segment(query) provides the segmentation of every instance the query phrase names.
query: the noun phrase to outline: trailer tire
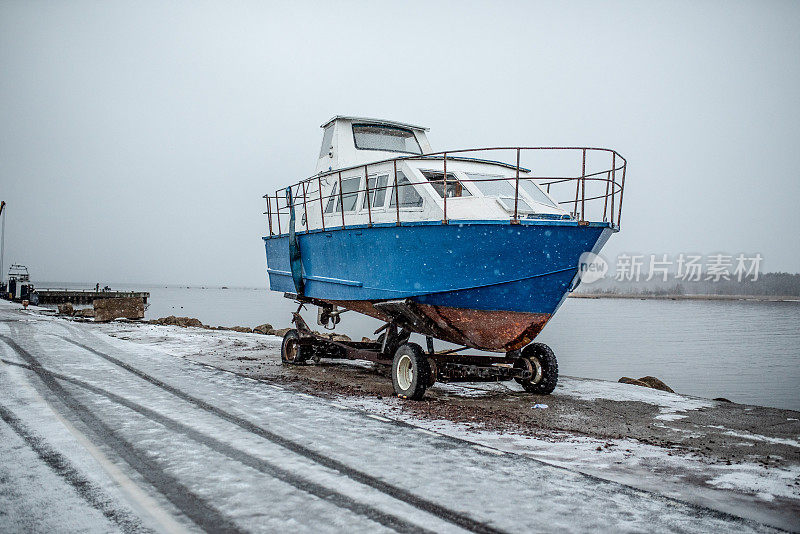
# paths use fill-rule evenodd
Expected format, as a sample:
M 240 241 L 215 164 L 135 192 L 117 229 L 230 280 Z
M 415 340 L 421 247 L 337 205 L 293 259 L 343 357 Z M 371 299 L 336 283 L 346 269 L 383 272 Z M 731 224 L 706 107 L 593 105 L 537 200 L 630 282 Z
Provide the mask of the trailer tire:
M 550 394 L 555 389 L 558 378 L 558 365 L 556 357 L 551 348 L 545 344 L 536 342 L 529 345 L 522 349 L 520 357 L 515 360 L 514 368 L 529 369 L 533 375 L 531 379 L 514 378 L 523 388 L 526 392 L 540 394 Z
M 417 400 L 422 398 L 429 384 L 431 372 L 427 356 L 419 345 L 415 343 L 405 343 L 395 351 L 391 373 L 394 390 L 398 397 Z
M 310 355 L 308 348 L 304 347 L 300 344 L 300 337 L 299 332 L 295 329 L 291 329 L 284 335 L 281 350 L 281 361 L 283 364 L 296 365 L 303 365 Z

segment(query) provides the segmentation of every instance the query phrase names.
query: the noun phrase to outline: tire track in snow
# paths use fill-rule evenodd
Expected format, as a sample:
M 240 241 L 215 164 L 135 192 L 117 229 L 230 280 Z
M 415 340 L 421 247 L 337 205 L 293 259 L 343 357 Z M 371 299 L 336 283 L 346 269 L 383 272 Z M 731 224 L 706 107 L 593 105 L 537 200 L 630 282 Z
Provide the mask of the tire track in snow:
M 36 358 L 18 345 L 15 341 L 1 334 L 0 338 L 29 364 L 30 368 L 56 397 L 95 434 L 99 441 L 103 442 L 134 469 L 149 483 L 156 488 L 174 505 L 197 525 L 205 531 L 232 533 L 239 533 L 243 532 L 238 526 L 182 484 L 174 477 L 164 472 L 155 462 L 139 452 L 115 430 L 89 411 L 71 395 L 41 366 Z
M 500 534 L 502 530 L 416 495 L 404 489 L 349 466 L 337 460 L 322 454 L 290 439 L 279 435 L 244 418 L 233 414 L 206 402 L 160 380 L 114 357 L 83 344 L 65 337 L 59 336 L 63 340 L 90 352 L 197 407 L 278 445 L 330 469 L 334 470 L 347 477 L 449 522 L 472 532 L 484 534 Z
M 319 484 L 295 475 L 288 471 L 194 429 L 179 422 L 109 391 L 93 385 L 79 379 L 41 368 L 41 371 L 57 379 L 71 384 L 106 398 L 164 426 L 168 429 L 186 436 L 233 460 L 293 486 L 298 489 L 327 501 L 339 507 L 347 509 L 401 533 L 433 533 L 430 531 L 368 505 L 356 501 L 345 495 Z M 4 363 L 21 367 L 34 371 L 31 365 L 0 359 Z
M 113 502 L 101 488 L 85 477 L 78 471 L 66 457 L 51 447 L 44 439 L 33 434 L 25 426 L 9 409 L 0 404 L 0 417 L 52 471 L 74 489 L 79 496 L 91 506 L 101 512 L 103 516 L 117 525 L 125 533 L 153 532 L 143 526 L 140 520 L 127 511 L 116 508 Z

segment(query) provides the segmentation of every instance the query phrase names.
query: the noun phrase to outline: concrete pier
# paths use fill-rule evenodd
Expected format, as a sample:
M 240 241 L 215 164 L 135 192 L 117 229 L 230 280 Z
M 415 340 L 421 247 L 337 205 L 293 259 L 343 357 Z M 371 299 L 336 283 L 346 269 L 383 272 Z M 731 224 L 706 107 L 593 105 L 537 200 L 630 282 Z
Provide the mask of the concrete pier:
M 49 289 L 36 289 L 35 293 L 39 296 L 39 304 L 61 304 L 65 303 L 78 304 L 92 304 L 95 299 L 134 298 L 142 298 L 145 305 L 149 296 L 149 292 L 125 291 L 103 291 L 72 289 Z

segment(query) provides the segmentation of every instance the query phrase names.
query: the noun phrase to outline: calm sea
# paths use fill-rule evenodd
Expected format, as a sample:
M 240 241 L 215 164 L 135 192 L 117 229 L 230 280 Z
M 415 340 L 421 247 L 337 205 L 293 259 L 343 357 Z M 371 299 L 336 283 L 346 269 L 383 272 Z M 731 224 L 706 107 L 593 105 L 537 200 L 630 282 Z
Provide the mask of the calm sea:
M 568 299 L 537 340 L 549 344 L 557 354 L 561 375 L 617 380 L 623 376 L 636 378 L 648 375 L 659 377 L 677 392 L 710 398 L 724 397 L 736 402 L 800 410 L 800 302 L 699 301 L 640 300 L 634 299 Z M 297 308 L 294 303 L 267 289 L 114 286 L 114 289 L 137 289 L 151 292 L 146 319 L 174 315 L 196 317 L 206 324 L 251 327 L 268 322 L 277 328 L 289 326 L 290 313 Z M 348 311 L 336 329 L 357 339 L 371 334 L 382 323 Z M 310 325 L 316 325 L 316 308 L 312 307 L 302 314 Z

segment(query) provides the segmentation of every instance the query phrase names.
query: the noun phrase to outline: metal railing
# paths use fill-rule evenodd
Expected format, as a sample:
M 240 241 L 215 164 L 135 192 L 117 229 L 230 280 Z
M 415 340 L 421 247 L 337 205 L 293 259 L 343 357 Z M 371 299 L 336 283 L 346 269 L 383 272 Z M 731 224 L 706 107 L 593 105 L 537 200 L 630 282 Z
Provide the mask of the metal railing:
M 301 231 L 309 230 L 310 213 L 317 212 L 320 218 L 318 228 L 322 230 L 343 228 L 357 216 L 362 225 L 365 206 L 368 226 L 372 226 L 375 212 L 370 194 L 385 190 L 382 213 L 387 213 L 394 208 L 394 222 L 400 226 L 404 221 L 405 206 L 401 205 L 401 188 L 428 183 L 442 186 L 442 224 L 448 224 L 448 199 L 451 185 L 454 192 L 461 191 L 464 183 L 496 182 L 514 181 L 514 209 L 510 219 L 511 224 L 520 224 L 520 184 L 530 180 L 555 198 L 559 206 L 568 211 L 570 218 L 582 223 L 592 220 L 608 222 L 614 227 L 620 227 L 627 160 L 612 149 L 588 147 L 496 147 L 446 151 L 421 155 L 408 155 L 324 172 L 292 184 L 292 206 L 300 222 Z M 285 187 L 265 196 L 269 236 L 280 235 L 288 231 L 290 207 Z M 448 174 L 448 163 L 465 162 L 475 162 L 499 165 L 514 171 L 513 176 L 504 176 L 460 179 L 452 171 Z M 436 173 L 441 169 L 441 180 L 414 181 L 403 173 L 404 183 L 398 182 L 398 162 L 419 162 L 438 168 L 429 170 Z M 545 171 L 543 159 L 559 159 L 557 166 L 575 168 L 574 174 Z M 480 152 L 512 156 L 516 163 L 505 163 L 496 158 L 482 159 L 471 157 Z M 378 175 L 385 176 L 387 165 L 393 178 L 381 187 L 377 185 L 378 174 L 370 176 L 370 170 L 382 168 Z M 342 182 L 360 176 L 359 188 L 342 192 Z M 330 178 L 336 179 L 335 191 L 323 196 L 323 181 L 327 185 Z M 353 200 L 353 210 L 345 209 L 345 198 Z M 335 210 L 329 211 L 327 207 L 332 198 Z M 523 156 L 532 160 L 522 165 Z M 370 182 L 374 176 L 376 185 L 371 187 Z M 520 176 L 523 172 L 531 175 Z

